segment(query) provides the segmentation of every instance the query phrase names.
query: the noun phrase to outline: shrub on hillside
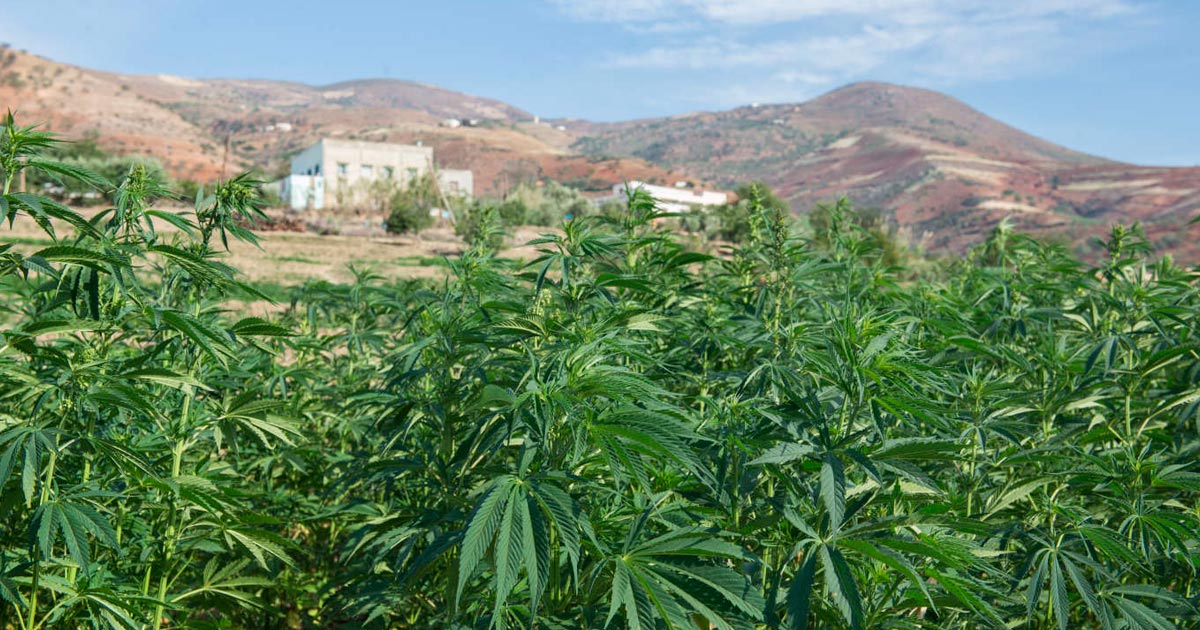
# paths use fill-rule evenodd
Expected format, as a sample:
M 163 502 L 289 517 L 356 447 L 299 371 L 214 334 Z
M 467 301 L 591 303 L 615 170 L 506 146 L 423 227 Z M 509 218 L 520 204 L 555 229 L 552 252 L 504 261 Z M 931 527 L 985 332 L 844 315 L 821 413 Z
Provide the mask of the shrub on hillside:
M 432 173 L 427 173 L 402 186 L 390 180 L 377 180 L 370 185 L 378 189 L 377 194 L 387 194 L 388 215 L 384 224 L 386 230 L 393 234 L 414 233 L 431 226 L 434 220 L 431 213 L 446 209 L 438 189 L 435 177 Z M 457 198 L 447 198 L 451 203 L 450 211 L 454 211 Z
M 152 157 L 137 155 L 118 155 L 110 153 L 99 146 L 96 136 L 92 135 L 81 140 L 56 144 L 47 154 L 47 158 L 63 164 L 72 169 L 81 169 L 102 177 L 110 185 L 99 190 L 92 183 L 46 171 L 32 170 L 28 173 L 27 185 L 29 189 L 45 193 L 56 198 L 82 204 L 96 204 L 105 202 L 105 194 L 122 181 L 137 167 L 144 169 L 150 177 L 157 181 L 171 183 L 171 178 L 160 161 Z
M 494 250 L 499 249 L 503 244 L 505 233 L 505 222 L 501 213 L 501 205 L 478 201 L 460 210 L 456 215 L 455 231 L 468 245 Z
M 735 188 L 737 200 L 717 207 L 706 213 L 696 213 L 705 215 L 692 221 L 695 226 L 695 231 L 700 231 L 727 242 L 740 244 L 750 237 L 752 228 L 751 223 L 755 208 L 780 209 L 786 214 L 790 213 L 790 205 L 778 196 L 763 182 L 750 182 Z
M 433 220 L 429 209 L 407 199 L 399 198 L 394 201 L 390 212 L 384 222 L 385 229 L 388 233 L 397 234 L 415 233 L 432 226 Z
M 534 184 L 522 183 L 512 189 L 498 208 L 505 225 L 534 225 L 551 226 L 558 225 L 566 217 L 576 218 L 594 212 L 591 202 L 577 190 L 551 180 Z

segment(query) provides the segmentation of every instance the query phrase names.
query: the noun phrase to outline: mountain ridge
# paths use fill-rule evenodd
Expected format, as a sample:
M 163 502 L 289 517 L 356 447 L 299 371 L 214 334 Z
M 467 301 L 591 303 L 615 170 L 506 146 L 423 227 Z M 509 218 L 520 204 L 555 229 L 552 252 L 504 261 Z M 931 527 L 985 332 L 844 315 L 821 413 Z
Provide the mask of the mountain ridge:
M 1043 234 L 1070 232 L 1077 243 L 1101 234 L 1109 223 L 1143 221 L 1152 238 L 1168 248 L 1196 257 L 1198 230 L 1186 222 L 1200 211 L 1200 168 L 1137 166 L 1083 153 L 1046 141 L 997 120 L 952 97 L 931 90 L 878 82 L 849 84 L 802 103 L 743 106 L 730 110 L 625 122 L 580 124 L 574 149 L 589 155 L 629 155 L 726 185 L 760 179 L 801 210 L 844 195 L 859 205 L 880 208 L 909 239 L 936 251 L 960 252 L 981 240 L 1001 219 L 1009 218 L 1021 229 Z

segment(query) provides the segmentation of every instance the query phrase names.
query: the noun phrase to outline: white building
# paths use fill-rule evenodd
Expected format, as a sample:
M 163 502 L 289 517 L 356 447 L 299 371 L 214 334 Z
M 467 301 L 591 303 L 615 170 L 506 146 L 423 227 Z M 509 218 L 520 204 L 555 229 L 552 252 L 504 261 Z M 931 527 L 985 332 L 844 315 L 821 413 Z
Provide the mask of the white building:
M 592 199 L 593 203 L 602 204 L 611 201 L 624 202 L 627 198 L 627 190 L 643 190 L 655 200 L 657 208 L 662 212 L 675 213 L 683 213 L 698 209 L 719 206 L 728 203 L 728 193 L 723 192 L 653 185 L 638 181 L 632 181 L 625 184 L 618 184 L 613 186 L 612 194 Z
M 278 182 L 278 192 L 282 201 L 292 208 L 297 210 L 308 209 L 320 209 L 325 206 L 324 187 L 324 178 L 319 176 L 291 174 Z
M 356 203 L 371 182 L 381 180 L 396 180 L 405 184 L 425 175 L 433 167 L 433 151 L 432 147 L 326 138 L 296 155 L 291 162 L 291 175 L 280 181 L 280 195 L 293 209 L 320 209 L 334 205 Z M 438 182 L 448 196 L 473 196 L 473 178 L 471 172 L 450 170 L 439 172 Z
M 443 193 L 450 197 L 461 196 L 471 197 L 473 193 L 473 174 L 471 170 L 448 169 L 440 169 L 437 171 L 438 183 Z

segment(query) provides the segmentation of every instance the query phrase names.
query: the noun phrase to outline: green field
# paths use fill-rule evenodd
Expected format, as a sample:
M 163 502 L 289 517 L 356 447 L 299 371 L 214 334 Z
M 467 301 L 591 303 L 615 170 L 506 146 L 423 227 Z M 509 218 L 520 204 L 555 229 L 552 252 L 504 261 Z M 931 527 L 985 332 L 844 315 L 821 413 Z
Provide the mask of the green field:
M 748 238 L 719 257 L 692 251 L 655 216 L 652 201 L 639 192 L 622 219 L 588 216 L 530 244 L 525 261 L 499 256 L 485 237 L 454 257 L 398 257 L 393 267 L 433 266 L 438 273 L 410 279 L 359 272 L 348 280 L 243 282 L 227 252 L 256 237 L 243 226 L 258 214 L 253 182 L 235 178 L 198 203 L 194 216 L 153 209 L 147 200 L 161 195 L 137 167 L 115 191 L 113 210 L 85 218 L 50 200 L 12 191 L 13 176 L 24 167 L 89 178 L 37 157 L 50 139 L 8 121 L 0 141 L 3 217 L 48 227 L 42 236 L 0 239 L 0 628 L 416 628 L 843 629 L 894 628 L 1160 629 L 1197 627 L 1200 508 L 1200 299 L 1196 273 L 1151 257 L 1135 229 L 1113 228 L 1105 259 L 1092 268 L 1059 247 L 998 229 L 971 254 L 943 265 L 897 264 L 885 241 L 842 203 L 802 230 L 779 208 L 753 204 Z M 274 302 L 263 318 L 243 316 L 231 303 Z M 302 251 L 272 254 L 295 266 L 320 262 Z

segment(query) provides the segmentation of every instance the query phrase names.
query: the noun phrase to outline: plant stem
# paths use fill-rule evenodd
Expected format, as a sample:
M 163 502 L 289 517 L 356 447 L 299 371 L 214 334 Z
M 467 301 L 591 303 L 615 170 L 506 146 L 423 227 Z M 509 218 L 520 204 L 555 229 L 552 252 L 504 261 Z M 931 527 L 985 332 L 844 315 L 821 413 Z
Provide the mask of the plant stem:
M 176 522 L 178 514 L 173 496 L 168 499 L 167 529 L 164 538 L 164 548 L 157 592 L 154 618 L 152 627 L 156 630 L 161 628 L 165 606 L 165 600 L 167 593 L 170 564 L 173 559 L 177 526 Z M 183 407 L 180 418 L 179 433 L 179 439 L 174 446 L 171 473 L 172 480 L 176 480 L 180 476 L 182 459 L 187 447 L 186 436 L 192 396 L 189 392 L 184 398 Z

